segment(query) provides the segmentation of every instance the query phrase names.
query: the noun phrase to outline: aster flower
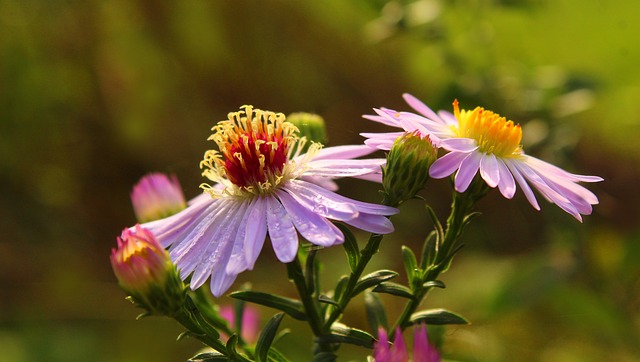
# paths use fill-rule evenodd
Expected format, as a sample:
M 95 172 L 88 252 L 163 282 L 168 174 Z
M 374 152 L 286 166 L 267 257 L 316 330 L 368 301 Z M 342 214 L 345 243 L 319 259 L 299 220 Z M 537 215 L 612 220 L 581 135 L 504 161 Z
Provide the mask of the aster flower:
M 243 309 L 241 326 L 242 338 L 249 343 L 255 343 L 258 337 L 260 331 L 259 318 L 259 312 L 253 305 L 246 304 Z M 229 322 L 231 328 L 236 328 L 235 311 L 234 306 L 230 305 L 226 305 L 221 307 L 220 308 L 220 315 Z
M 528 201 L 537 210 L 541 210 L 530 185 L 540 192 L 546 200 L 557 205 L 563 210 L 582 222 L 582 216 L 591 214 L 593 205 L 598 203 L 597 197 L 577 182 L 598 182 L 604 180 L 600 177 L 573 174 L 541 160 L 525 154 L 520 143 L 522 135 L 521 127 L 493 112 L 479 107 L 472 110 L 460 110 L 457 100 L 453 103 L 454 113 L 443 111 L 436 113 L 416 98 L 408 94 L 404 94 L 404 100 L 420 114 L 383 109 L 375 109 L 377 115 L 368 115 L 363 117 L 374 121 L 401 128 L 406 132 L 418 132 L 423 135 L 428 135 L 435 145 L 449 152 L 434 162 L 429 171 L 431 178 L 443 178 L 455 173 L 455 189 L 459 192 L 465 192 L 478 172 L 487 185 L 493 188 L 497 187 L 505 198 L 511 199 L 516 191 L 516 182 L 520 187 Z M 399 133 L 362 133 L 368 139 L 364 142 L 373 147 L 385 150 L 390 148 Z
M 393 344 L 390 346 L 388 340 L 388 335 L 384 329 L 380 327 L 378 335 L 380 340 L 374 345 L 374 362 L 405 362 L 409 361 L 418 362 L 440 362 L 440 357 L 439 353 L 435 347 L 429 344 L 426 327 L 424 324 L 420 324 L 414 332 L 413 354 L 411 360 L 410 358 L 402 335 L 402 331 L 398 328 L 396 331 Z
M 187 205 L 179 183 L 175 175 L 168 176 L 161 173 L 150 173 L 142 178 L 133 188 L 131 194 L 131 199 L 136 217 L 139 222 L 146 222 L 166 217 L 174 214 L 184 209 Z
M 212 128 L 213 134 L 209 139 L 217 143 L 218 149 L 207 151 L 201 164 L 204 174 L 213 184 L 202 184 L 206 195 L 195 198 L 185 210 L 173 216 L 146 224 L 165 247 L 169 247 L 171 259 L 176 263 L 184 280 L 191 274 L 191 289 L 199 288 L 211 275 L 210 287 L 215 296 L 220 296 L 228 289 L 240 272 L 252 269 L 268 234 L 277 258 L 284 263 L 294 261 L 298 248 L 298 234 L 313 244 L 325 247 L 343 243 L 344 235 L 330 220 L 340 221 L 369 232 L 384 234 L 392 232 L 393 227 L 387 216 L 399 212 L 395 208 L 356 201 L 339 195 L 321 186 L 332 178 L 345 177 L 378 178 L 383 159 L 350 159 L 370 153 L 370 149 L 360 146 L 345 146 L 322 149 L 320 144 L 312 143 L 305 154 L 299 153 L 307 139 L 296 136 L 297 128 L 285 120 L 285 115 L 243 106 L 240 111 L 229 113 L 228 118 Z

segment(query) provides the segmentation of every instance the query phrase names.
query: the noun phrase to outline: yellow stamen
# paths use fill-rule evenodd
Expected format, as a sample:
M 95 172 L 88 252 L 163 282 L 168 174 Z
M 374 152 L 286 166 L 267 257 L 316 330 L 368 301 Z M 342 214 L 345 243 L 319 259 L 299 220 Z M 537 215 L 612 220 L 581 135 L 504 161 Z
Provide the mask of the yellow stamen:
M 458 137 L 470 138 L 475 140 L 479 146 L 479 151 L 489 154 L 493 154 L 498 157 L 512 157 L 519 156 L 522 150 L 521 145 L 522 131 L 520 126 L 500 115 L 481 107 L 477 107 L 471 111 L 459 109 L 458 100 L 453 101 L 454 113 L 459 122 L 456 132 Z

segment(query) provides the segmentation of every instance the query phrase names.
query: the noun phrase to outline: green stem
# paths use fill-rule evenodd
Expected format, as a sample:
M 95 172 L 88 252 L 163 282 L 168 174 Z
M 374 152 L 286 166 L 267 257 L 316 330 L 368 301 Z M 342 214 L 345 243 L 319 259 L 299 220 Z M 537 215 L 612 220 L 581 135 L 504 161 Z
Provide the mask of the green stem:
M 218 338 L 215 338 L 208 334 L 197 322 L 193 320 L 189 312 L 183 308 L 172 317 L 191 332 L 191 335 L 210 347 L 226 356 L 228 356 L 226 345 L 221 342 Z
M 308 322 L 313 332 L 316 337 L 322 336 L 323 332 L 322 327 L 322 323 L 319 311 L 315 301 L 314 300 L 314 292 L 309 290 L 298 256 L 290 263 L 286 264 L 289 276 L 290 279 L 294 282 L 304 307 L 306 315 L 309 319 Z
M 350 274 L 344 293 L 340 296 L 340 300 L 338 300 L 338 306 L 334 308 L 325 322 L 324 329 L 325 331 L 329 331 L 332 324 L 342 316 L 344 310 L 351 299 L 353 291 L 364 270 L 371 259 L 379 250 L 379 246 L 384 236 L 380 234 L 371 234 L 365 247 L 361 252 L 361 254 L 355 269 Z

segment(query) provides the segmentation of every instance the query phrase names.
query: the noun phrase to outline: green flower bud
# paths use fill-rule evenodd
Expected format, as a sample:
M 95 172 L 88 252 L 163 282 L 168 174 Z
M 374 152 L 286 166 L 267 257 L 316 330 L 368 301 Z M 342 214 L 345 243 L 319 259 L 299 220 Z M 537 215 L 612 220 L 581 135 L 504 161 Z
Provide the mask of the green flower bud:
M 437 151 L 431 142 L 428 137 L 423 137 L 416 133 L 406 133 L 396 139 L 387 157 L 387 161 L 386 165 L 383 169 L 383 185 L 386 205 L 396 206 L 409 199 L 413 198 L 424 186 L 429 176 L 429 167 L 434 162 L 437 157 Z
M 324 119 L 320 116 L 316 114 L 300 112 L 290 114 L 287 118 L 287 121 L 293 124 L 298 128 L 300 137 L 305 137 L 309 141 L 324 144 L 326 144 L 327 140 L 325 124 Z M 302 147 L 301 153 L 306 152 L 310 144 L 309 142 Z

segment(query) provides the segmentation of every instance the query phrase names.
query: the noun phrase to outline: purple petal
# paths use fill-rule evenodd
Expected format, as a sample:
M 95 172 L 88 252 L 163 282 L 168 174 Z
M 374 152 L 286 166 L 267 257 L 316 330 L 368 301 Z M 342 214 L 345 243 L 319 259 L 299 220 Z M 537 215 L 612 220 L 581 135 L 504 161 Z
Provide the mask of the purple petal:
M 334 159 L 326 159 L 314 161 L 311 161 L 307 164 L 308 168 L 303 174 L 304 175 L 332 177 L 350 177 L 363 175 L 379 171 L 381 167 L 387 160 L 380 158 L 378 159 L 355 159 L 357 160 L 347 159 L 340 160 Z
M 461 152 L 468 153 L 478 149 L 478 146 L 476 140 L 468 138 L 453 138 L 449 139 L 445 139 L 440 142 L 440 147 L 441 147 L 449 151 Z
M 345 145 L 341 146 L 326 147 L 320 150 L 313 158 L 313 160 L 328 159 L 349 159 L 356 158 L 368 155 L 375 151 L 370 148 L 364 145 Z
M 434 121 L 439 121 L 440 119 L 437 114 L 421 101 L 412 95 L 408 93 L 403 93 L 403 97 L 407 104 L 420 113 L 424 116 Z
M 496 157 L 492 154 L 487 154 L 481 159 L 480 168 L 480 172 L 481 176 L 486 182 L 490 187 L 495 188 L 499 184 L 500 180 L 500 175 L 499 162 Z
M 279 261 L 286 263 L 292 262 L 296 255 L 298 247 L 298 238 L 297 233 L 283 205 L 274 197 L 267 197 L 267 218 L 268 230 L 273 249 Z
M 540 207 L 537 201 L 533 192 L 524 178 L 518 169 L 514 166 L 517 162 L 517 160 L 510 160 L 506 159 L 503 160 L 513 176 L 522 189 L 525 196 L 534 209 L 539 211 Z
M 497 165 L 500 176 L 500 180 L 498 184 L 499 189 L 501 193 L 504 197 L 508 199 L 512 199 L 516 191 L 516 187 L 515 182 L 513 176 L 505 164 L 503 160 L 498 159 Z
M 358 211 L 354 205 L 343 201 L 334 197 L 335 193 L 323 189 L 307 182 L 300 180 L 293 180 L 284 185 L 283 189 L 286 189 L 297 202 L 304 205 L 308 209 L 317 214 L 324 217 L 342 221 L 350 220 L 354 218 L 358 215 Z
M 468 187 L 478 171 L 479 167 L 483 154 L 476 152 L 471 152 L 469 156 L 462 161 L 458 170 L 455 177 L 455 187 L 456 191 L 461 193 L 466 191 Z
M 213 273 L 211 279 L 210 283 L 210 287 L 212 294 L 216 297 L 221 297 L 231 286 L 235 280 L 237 276 L 236 274 L 229 274 L 222 272 L 217 273 Z
M 363 202 L 351 199 L 324 189 L 316 185 L 305 183 L 301 183 L 300 180 L 292 180 L 287 184 L 295 184 L 300 187 L 308 189 L 308 192 L 315 194 L 319 194 L 336 202 L 348 203 L 356 207 L 359 212 L 378 215 L 392 215 L 396 214 L 400 211 L 395 208 L 387 206 L 376 204 Z
M 362 213 L 355 218 L 344 222 L 359 229 L 372 233 L 381 234 L 388 234 L 394 232 L 394 227 L 391 221 L 387 217 L 379 215 L 374 215 Z
M 374 108 L 373 110 L 378 115 L 364 115 L 361 117 L 393 127 L 399 127 L 397 119 L 390 115 L 388 113 L 394 114 L 398 112 L 386 108 L 378 109 Z
M 469 155 L 469 153 L 457 152 L 450 152 L 439 158 L 432 164 L 429 170 L 429 173 L 432 178 L 437 179 L 443 178 L 448 176 L 455 172 L 459 168 L 461 164 Z
M 333 230 L 329 221 L 325 218 L 308 209 L 293 198 L 286 190 L 286 189 L 276 191 L 277 195 L 299 233 L 307 240 L 314 244 L 322 246 L 329 246 L 333 245 L 338 237 Z

